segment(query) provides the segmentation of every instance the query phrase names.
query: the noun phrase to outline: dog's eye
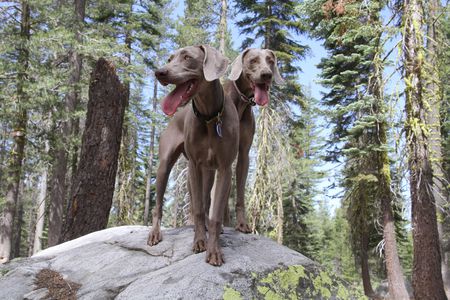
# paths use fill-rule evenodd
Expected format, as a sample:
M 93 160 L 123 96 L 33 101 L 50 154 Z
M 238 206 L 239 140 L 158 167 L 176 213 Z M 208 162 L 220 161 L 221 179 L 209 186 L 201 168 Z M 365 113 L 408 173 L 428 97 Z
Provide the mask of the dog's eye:
M 267 58 L 266 60 L 268 64 L 273 65 L 274 64 L 274 60 L 270 58 Z
M 174 56 L 170 56 L 167 61 L 169 63 L 172 61 L 173 57 Z
M 188 60 L 192 58 L 188 55 L 185 55 L 184 58 L 184 60 Z
M 254 58 L 250 60 L 251 65 L 252 64 L 256 64 L 258 62 L 258 58 Z

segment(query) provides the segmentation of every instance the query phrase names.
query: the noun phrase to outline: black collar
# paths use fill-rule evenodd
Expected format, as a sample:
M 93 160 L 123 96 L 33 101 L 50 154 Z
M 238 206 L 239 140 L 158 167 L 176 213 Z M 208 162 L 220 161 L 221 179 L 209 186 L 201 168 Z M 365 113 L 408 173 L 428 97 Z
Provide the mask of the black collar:
M 218 112 L 217 112 L 211 116 L 206 116 L 201 114 L 195 104 L 195 99 L 196 98 L 192 99 L 192 105 L 193 111 L 196 117 L 207 124 L 212 123 L 210 122 L 216 121 L 216 123 L 221 122 L 221 118 L 224 111 L 224 105 L 225 99 L 222 97 L 223 98 L 222 105 Z
M 246 103 L 252 106 L 254 106 L 257 104 L 254 101 L 254 97 L 248 97 L 243 93 L 239 90 L 238 86 L 237 86 L 235 81 L 232 81 L 235 88 L 239 95 L 241 100 Z

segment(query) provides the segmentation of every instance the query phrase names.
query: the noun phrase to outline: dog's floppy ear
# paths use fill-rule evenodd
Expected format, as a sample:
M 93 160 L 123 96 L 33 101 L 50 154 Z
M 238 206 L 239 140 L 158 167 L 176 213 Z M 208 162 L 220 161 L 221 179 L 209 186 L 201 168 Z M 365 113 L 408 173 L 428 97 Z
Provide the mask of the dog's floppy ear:
M 243 58 L 245 55 L 245 54 L 251 49 L 247 48 L 236 57 L 232 64 L 231 69 L 230 75 L 228 77 L 229 80 L 236 81 L 239 77 L 242 72 L 243 66 Z
M 227 58 L 217 50 L 207 45 L 201 45 L 200 47 L 205 53 L 203 64 L 203 70 L 204 76 L 207 81 L 212 81 L 218 79 L 224 75 L 227 69 L 229 62 L 228 58 Z
M 267 49 L 266 50 L 271 52 L 273 54 L 274 58 L 274 80 L 276 84 L 284 84 L 285 82 L 285 81 L 281 76 L 279 72 L 279 70 L 277 64 L 277 57 L 274 51 Z

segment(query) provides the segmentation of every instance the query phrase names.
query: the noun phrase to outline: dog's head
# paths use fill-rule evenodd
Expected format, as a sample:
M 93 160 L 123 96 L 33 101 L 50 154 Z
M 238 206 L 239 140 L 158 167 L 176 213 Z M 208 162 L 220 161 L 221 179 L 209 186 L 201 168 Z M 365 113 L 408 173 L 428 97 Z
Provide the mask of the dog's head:
M 273 79 L 277 84 L 281 84 L 285 82 L 280 75 L 277 65 L 277 58 L 274 52 L 268 49 L 246 49 L 232 62 L 231 72 L 228 79 L 235 81 L 241 77 L 244 84 L 249 85 L 253 92 L 255 101 L 258 105 L 265 106 L 269 101 L 269 97 L 268 93 Z
M 226 72 L 228 64 L 228 59 L 215 49 L 206 45 L 190 46 L 182 48 L 176 51 L 170 56 L 167 64 L 159 69 L 155 71 L 155 76 L 162 85 L 172 84 L 176 85 L 175 89 L 164 98 L 162 102 L 162 110 L 168 115 L 173 115 L 179 106 L 183 105 L 191 99 L 198 91 L 204 81 L 209 82 L 220 78 Z

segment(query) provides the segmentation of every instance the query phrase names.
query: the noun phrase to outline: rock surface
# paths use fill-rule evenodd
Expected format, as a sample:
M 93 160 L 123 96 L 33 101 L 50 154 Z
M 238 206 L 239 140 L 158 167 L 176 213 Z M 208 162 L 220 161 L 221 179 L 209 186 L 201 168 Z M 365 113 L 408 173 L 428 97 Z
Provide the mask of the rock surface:
M 226 263 L 220 267 L 213 267 L 205 262 L 205 253 L 194 254 L 191 250 L 193 231 L 192 227 L 163 230 L 163 241 L 152 247 L 146 245 L 149 228 L 142 226 L 124 226 L 102 230 L 45 250 L 30 258 L 16 260 L 4 265 L 0 265 L 0 299 L 42 299 L 51 289 L 42 288 L 42 282 L 37 284 L 36 276 L 43 270 L 57 274 L 59 281 L 67 282 L 67 289 L 73 292 L 71 284 L 78 288 L 76 295 L 77 299 L 265 299 L 355 299 L 360 297 L 359 292 L 348 289 L 342 281 L 324 272 L 320 266 L 306 257 L 269 239 L 259 236 L 242 234 L 226 227 L 220 238 Z

